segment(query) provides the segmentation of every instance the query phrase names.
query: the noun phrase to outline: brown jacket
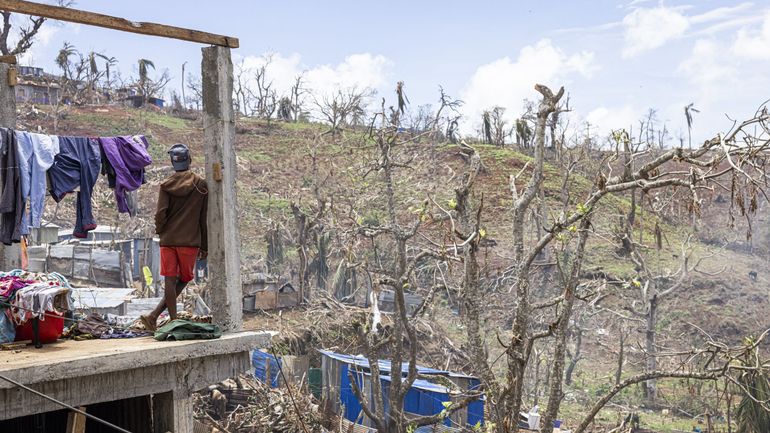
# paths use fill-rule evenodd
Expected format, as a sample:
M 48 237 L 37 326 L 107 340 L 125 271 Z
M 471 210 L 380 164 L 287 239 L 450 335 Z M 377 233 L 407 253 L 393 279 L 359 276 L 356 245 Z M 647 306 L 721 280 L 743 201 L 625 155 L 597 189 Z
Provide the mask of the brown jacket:
M 155 220 L 156 231 L 160 236 L 160 246 L 198 247 L 204 251 L 208 251 L 207 236 L 207 207 L 208 191 L 206 181 L 189 170 L 175 173 L 161 184 Z

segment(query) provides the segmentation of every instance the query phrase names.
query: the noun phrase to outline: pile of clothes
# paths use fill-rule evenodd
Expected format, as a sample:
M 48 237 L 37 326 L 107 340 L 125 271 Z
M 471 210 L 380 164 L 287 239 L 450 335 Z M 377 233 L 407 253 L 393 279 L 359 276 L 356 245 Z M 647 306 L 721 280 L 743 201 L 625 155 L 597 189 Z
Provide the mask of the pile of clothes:
M 75 314 L 73 318 L 73 324 L 64 330 L 61 338 L 70 338 L 77 341 L 93 339 L 106 339 L 129 338 L 151 336 L 160 341 L 171 341 L 195 339 L 212 339 L 221 337 L 221 329 L 212 323 L 212 317 L 208 315 L 195 315 L 181 310 L 178 314 L 178 319 L 171 321 L 166 313 L 159 320 L 159 329 L 153 333 L 145 329 L 141 322 L 137 319 L 126 316 L 117 316 L 110 314 L 102 315 L 98 313 L 84 314 Z
M 88 315 L 76 314 L 74 318 L 74 323 L 64 331 L 62 338 L 71 338 L 77 341 L 93 339 L 133 338 L 152 335 L 151 333 L 131 326 L 121 326 L 114 316 L 108 314 L 106 318 L 100 314 L 96 313 Z
M 6 343 L 14 341 L 16 334 L 16 326 L 24 324 L 33 319 L 44 321 L 52 314 L 60 316 L 66 311 L 72 310 L 73 305 L 71 294 L 72 289 L 66 278 L 57 273 L 32 273 L 19 270 L 15 270 L 7 273 L 0 273 L 0 343 Z
M 147 150 L 149 144 L 143 135 L 98 138 L 57 136 L 0 128 L 0 242 L 6 245 L 20 242 L 22 237 L 28 235 L 32 228 L 40 228 L 47 190 L 58 204 L 66 194 L 78 191 L 75 227 L 72 235 L 78 238 L 86 238 L 88 232 L 97 226 L 92 210 L 91 196 L 100 172 L 107 176 L 109 186 L 113 188 L 119 212 L 136 215 L 136 201 L 132 195 L 145 181 L 145 168 L 153 162 Z

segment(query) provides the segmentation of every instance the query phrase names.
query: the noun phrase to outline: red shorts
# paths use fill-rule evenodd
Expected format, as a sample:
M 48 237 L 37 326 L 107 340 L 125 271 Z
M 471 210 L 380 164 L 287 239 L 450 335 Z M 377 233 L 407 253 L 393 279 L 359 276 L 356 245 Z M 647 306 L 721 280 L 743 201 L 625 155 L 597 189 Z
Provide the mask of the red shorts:
M 194 280 L 194 271 L 199 250 L 197 247 L 168 247 L 160 246 L 160 259 L 161 263 L 160 270 L 161 275 L 165 277 L 178 277 L 181 282 L 188 282 Z

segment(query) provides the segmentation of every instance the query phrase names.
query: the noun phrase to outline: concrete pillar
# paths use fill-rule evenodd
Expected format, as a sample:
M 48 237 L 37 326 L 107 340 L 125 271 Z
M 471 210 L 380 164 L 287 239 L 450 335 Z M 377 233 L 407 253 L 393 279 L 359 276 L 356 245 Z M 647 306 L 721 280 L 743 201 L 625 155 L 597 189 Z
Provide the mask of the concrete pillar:
M 224 331 L 240 330 L 242 326 L 242 293 L 240 267 L 240 242 L 236 188 L 235 121 L 233 107 L 233 69 L 229 47 L 210 46 L 202 49 L 202 81 L 204 142 L 206 177 L 209 190 L 208 203 L 208 256 L 209 276 L 208 283 L 213 319 Z
M 16 107 L 15 88 L 9 84 L 8 78 L 9 70 L 14 66 L 7 63 L 0 62 L 0 127 L 15 128 L 17 116 L 16 111 Z M 20 248 L 18 244 L 7 246 L 0 244 L 0 271 L 8 271 L 21 266 Z
M 156 394 L 152 396 L 153 424 L 155 433 L 165 433 L 169 432 L 178 433 L 193 433 L 194 429 L 192 400 L 190 396 L 173 391 Z

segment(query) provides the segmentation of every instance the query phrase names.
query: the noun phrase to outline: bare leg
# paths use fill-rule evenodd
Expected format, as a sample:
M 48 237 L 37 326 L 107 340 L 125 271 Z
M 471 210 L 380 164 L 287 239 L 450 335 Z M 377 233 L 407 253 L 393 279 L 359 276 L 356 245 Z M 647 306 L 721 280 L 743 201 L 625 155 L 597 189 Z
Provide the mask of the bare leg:
M 155 325 L 159 316 L 166 309 L 167 305 L 172 305 L 173 311 L 169 308 L 169 314 L 172 320 L 176 318 L 176 299 L 181 293 L 188 283 L 179 281 L 177 277 L 165 277 L 165 285 L 164 296 L 152 312 L 144 317 L 143 321 L 150 324 Z M 171 293 L 173 293 L 173 299 L 170 298 Z M 171 291 L 173 287 L 173 292 Z
M 168 309 L 169 316 L 171 320 L 175 320 L 177 318 L 176 313 L 177 313 L 176 309 L 177 305 L 176 304 L 177 292 L 176 290 L 178 279 L 177 277 L 165 277 L 165 287 L 164 298 L 167 311 Z
M 147 317 L 155 320 L 159 317 L 166 308 L 166 304 L 165 291 L 164 293 L 164 297 L 160 300 L 158 304 L 155 308 Z M 177 280 L 175 290 L 177 299 L 188 283 L 179 281 Z M 175 277 L 170 277 L 172 278 L 177 279 Z M 168 276 L 163 278 L 169 278 Z

